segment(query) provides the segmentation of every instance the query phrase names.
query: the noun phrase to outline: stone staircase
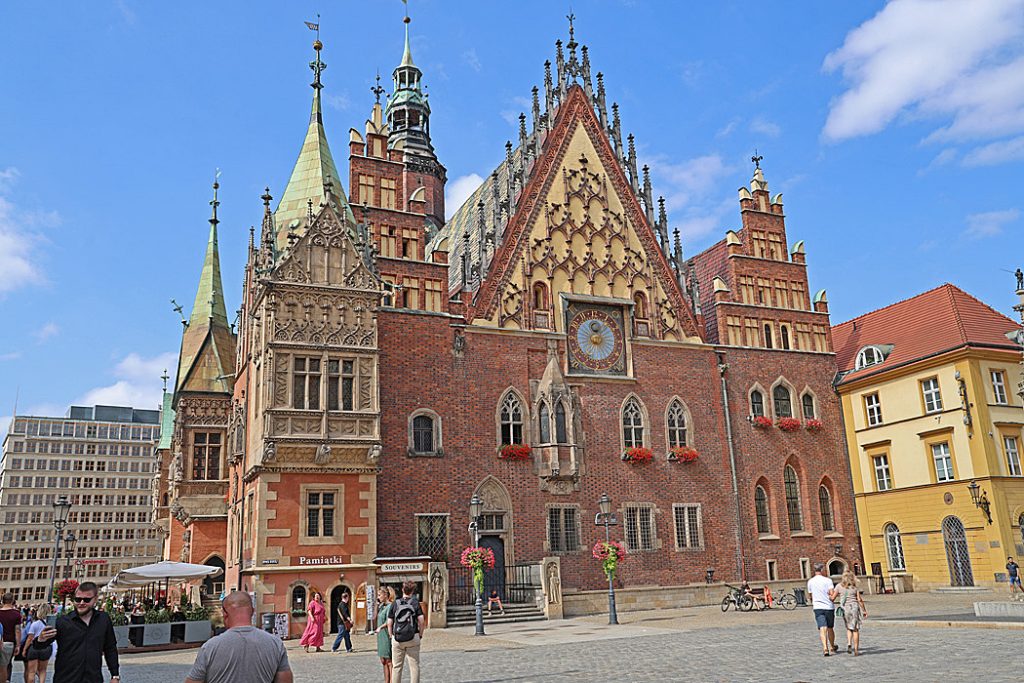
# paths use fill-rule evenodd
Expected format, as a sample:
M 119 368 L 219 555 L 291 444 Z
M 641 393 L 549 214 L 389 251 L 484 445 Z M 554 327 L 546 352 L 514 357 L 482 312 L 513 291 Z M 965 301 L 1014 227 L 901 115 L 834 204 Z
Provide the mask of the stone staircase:
M 546 620 L 543 608 L 538 607 L 533 602 L 524 604 L 505 604 L 505 612 L 503 616 L 495 609 L 492 614 L 488 615 L 485 606 L 483 615 L 484 625 L 499 623 L 513 623 Z M 447 627 L 475 626 L 475 605 L 448 605 L 447 610 Z

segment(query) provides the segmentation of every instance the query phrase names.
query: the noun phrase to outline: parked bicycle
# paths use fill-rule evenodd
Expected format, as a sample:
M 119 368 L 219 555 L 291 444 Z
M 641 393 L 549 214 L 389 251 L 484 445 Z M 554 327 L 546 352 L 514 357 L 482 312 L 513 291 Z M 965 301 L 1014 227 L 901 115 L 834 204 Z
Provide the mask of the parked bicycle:
M 795 609 L 797 605 L 797 600 L 795 595 L 792 590 L 788 591 L 782 588 L 779 593 L 774 598 L 774 604 L 781 606 L 785 610 L 789 611 Z
M 731 605 L 735 607 L 736 611 L 749 612 L 753 607 L 753 600 L 751 596 L 744 593 L 742 589 L 728 585 L 727 584 L 728 593 L 721 603 L 721 608 L 723 612 L 727 612 Z

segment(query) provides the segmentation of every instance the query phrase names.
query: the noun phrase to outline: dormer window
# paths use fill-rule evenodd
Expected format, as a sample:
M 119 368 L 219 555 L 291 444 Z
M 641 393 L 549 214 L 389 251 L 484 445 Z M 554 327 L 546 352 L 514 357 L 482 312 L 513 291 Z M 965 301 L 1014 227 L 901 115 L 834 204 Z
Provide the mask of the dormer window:
M 863 368 L 882 363 L 885 359 L 885 355 L 883 354 L 882 350 L 875 346 L 867 346 L 860 350 L 856 359 L 855 369 L 859 370 Z

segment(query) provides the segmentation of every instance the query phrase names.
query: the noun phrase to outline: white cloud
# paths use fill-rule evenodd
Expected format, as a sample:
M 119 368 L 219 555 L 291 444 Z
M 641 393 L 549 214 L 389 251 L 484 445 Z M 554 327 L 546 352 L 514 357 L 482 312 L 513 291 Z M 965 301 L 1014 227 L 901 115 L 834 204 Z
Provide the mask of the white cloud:
M 944 124 L 928 137 L 932 140 L 991 139 L 1024 131 L 1024 0 L 893 0 L 874 16 L 847 34 L 844 44 L 826 57 L 823 67 L 828 72 L 841 71 L 849 88 L 833 101 L 823 132 L 826 138 L 836 141 L 879 132 L 899 117 L 944 120 Z
M 1000 141 L 976 148 L 966 155 L 963 161 L 964 166 L 982 166 L 993 165 L 1006 162 L 1024 160 L 1024 135 L 1012 139 Z
M 528 126 L 530 116 L 528 112 L 532 111 L 532 100 L 528 98 L 520 96 L 511 98 L 510 103 L 517 109 L 506 109 L 501 111 L 500 115 L 509 125 L 514 127 L 518 132 L 520 114 L 527 114 Z M 513 144 L 517 144 L 514 140 Z
M 50 338 L 56 335 L 60 332 L 59 326 L 51 321 L 45 324 L 34 333 L 37 342 L 41 344 Z
M 773 138 L 778 137 L 782 132 L 781 127 L 777 124 L 760 117 L 757 117 L 750 122 L 750 132 Z
M 480 60 L 475 48 L 472 48 L 463 53 L 462 58 L 463 60 L 473 71 L 480 72 L 482 68 Z
M 718 138 L 725 137 L 731 134 L 736 128 L 740 122 L 738 118 L 733 118 L 715 133 L 715 137 Z
M 37 261 L 37 247 L 43 238 L 36 230 L 41 227 L 51 227 L 59 223 L 59 218 L 55 212 L 37 212 L 20 210 L 4 195 L 8 193 L 20 174 L 17 169 L 10 167 L 0 170 L 0 298 L 6 293 L 27 285 L 44 283 L 46 279 Z
M 324 98 L 328 106 L 336 110 L 344 111 L 349 109 L 351 103 L 347 91 L 342 91 L 337 93 L 328 95 Z
M 679 162 L 674 162 L 657 155 L 649 161 L 656 197 L 660 194 L 665 196 L 666 209 L 669 215 L 669 237 L 671 241 L 674 227 L 680 228 L 684 251 L 691 252 L 689 241 L 703 237 L 722 228 L 730 213 L 738 209 L 732 192 L 722 193 L 722 183 L 737 170 L 730 166 L 717 154 L 707 154 Z
M 465 202 L 469 197 L 484 181 L 482 177 L 475 173 L 471 173 L 459 177 L 447 183 L 446 188 L 445 204 L 446 210 L 446 219 L 450 218 Z
M 162 394 L 162 382 L 160 378 L 165 369 L 172 375 L 176 366 L 176 353 L 166 352 L 149 358 L 145 358 L 136 353 L 132 353 L 122 359 L 114 368 L 113 374 L 117 381 L 112 384 L 95 388 L 86 392 L 83 396 L 75 401 L 75 405 L 93 405 L 97 404 L 127 406 L 145 409 L 153 409 L 160 406 Z
M 968 227 L 964 232 L 965 236 L 971 239 L 979 239 L 999 235 L 1006 224 L 1016 221 L 1020 216 L 1020 211 L 1014 208 L 1005 210 L 985 212 L 968 215 L 966 219 Z
M 943 150 L 924 168 L 918 171 L 919 176 L 923 175 L 933 170 L 947 165 L 955 160 L 958 154 L 958 150 L 954 148 L 948 148 Z

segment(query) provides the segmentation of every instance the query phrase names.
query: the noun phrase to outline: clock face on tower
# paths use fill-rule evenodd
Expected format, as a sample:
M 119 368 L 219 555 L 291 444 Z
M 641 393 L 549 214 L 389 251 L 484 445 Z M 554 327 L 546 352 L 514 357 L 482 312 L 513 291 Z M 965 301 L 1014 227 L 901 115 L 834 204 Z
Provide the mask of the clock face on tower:
M 577 373 L 625 375 L 625 350 L 623 318 L 622 310 L 616 307 L 595 305 L 583 302 L 570 302 L 567 311 L 567 339 L 569 355 L 569 371 Z

